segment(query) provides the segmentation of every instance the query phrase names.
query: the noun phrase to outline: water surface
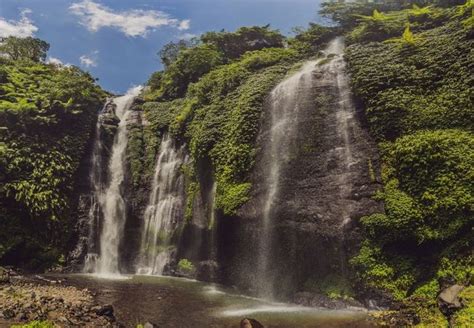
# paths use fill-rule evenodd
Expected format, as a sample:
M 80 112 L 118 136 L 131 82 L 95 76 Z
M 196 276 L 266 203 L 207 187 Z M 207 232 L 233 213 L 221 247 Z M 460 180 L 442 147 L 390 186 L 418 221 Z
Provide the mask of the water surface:
M 274 303 L 241 295 L 235 291 L 218 286 L 181 278 L 150 276 L 127 276 L 122 279 L 105 279 L 87 275 L 70 275 L 66 277 L 68 284 L 83 288 L 88 288 L 97 293 L 98 301 L 113 304 L 117 319 L 128 327 L 134 327 L 139 323 L 151 322 L 160 327 L 192 328 L 211 327 L 237 328 L 241 319 L 247 317 L 257 319 L 268 328 L 272 327 L 277 328 L 353 327 L 357 328 L 374 327 L 367 321 L 367 312 L 360 310 L 350 310 L 340 311 L 303 307 L 280 303 Z

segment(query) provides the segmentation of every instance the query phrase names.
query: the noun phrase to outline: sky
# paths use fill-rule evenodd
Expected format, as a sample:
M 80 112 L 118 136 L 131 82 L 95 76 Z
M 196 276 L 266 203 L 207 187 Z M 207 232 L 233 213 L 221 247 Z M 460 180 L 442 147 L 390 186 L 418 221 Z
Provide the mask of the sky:
M 320 22 L 317 12 L 321 0 L 0 0 L 0 37 L 12 35 L 21 37 L 34 36 L 49 42 L 51 46 L 47 60 L 56 63 L 76 65 L 89 72 L 98 79 L 98 83 L 105 89 L 118 94 L 123 93 L 131 87 L 145 83 L 152 72 L 162 69 L 157 53 L 167 42 L 198 36 L 204 32 L 223 30 L 232 31 L 241 26 L 264 25 L 268 24 L 289 36 L 293 27 L 304 27 L 310 22 Z

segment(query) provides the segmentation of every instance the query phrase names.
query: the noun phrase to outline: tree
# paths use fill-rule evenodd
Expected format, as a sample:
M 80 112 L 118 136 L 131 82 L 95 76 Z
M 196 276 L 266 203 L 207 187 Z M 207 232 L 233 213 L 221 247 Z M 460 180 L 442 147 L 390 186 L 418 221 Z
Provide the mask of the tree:
M 223 53 L 225 59 L 234 59 L 239 57 L 247 51 L 260 50 L 264 48 L 279 47 L 283 47 L 283 43 L 284 37 L 276 30 L 271 30 L 268 24 L 264 26 L 242 27 L 235 32 L 227 32 L 223 31 L 219 32 L 210 32 L 206 33 L 201 36 L 201 41 L 206 44 L 209 44 L 214 46 Z
M 13 60 L 19 60 L 24 59 L 31 60 L 37 62 L 45 60 L 47 53 L 50 47 L 49 43 L 38 38 L 28 37 L 24 38 L 20 38 L 12 36 L 1 39 L 0 49 L 0 53 L 5 55 Z
M 213 68 L 222 63 L 222 54 L 213 46 L 204 44 L 193 48 L 186 49 L 180 52 L 176 59 L 164 72 L 160 80 L 162 91 L 162 97 L 165 99 L 172 99 L 184 96 L 189 84 L 197 81 L 202 76 L 207 73 Z
M 170 42 L 165 45 L 158 53 L 161 61 L 165 67 L 169 66 L 177 59 L 180 52 L 188 48 L 190 48 L 196 45 L 196 40 L 180 40 L 177 42 Z
M 293 48 L 304 54 L 309 55 L 317 51 L 318 47 L 325 43 L 329 42 L 333 38 L 338 34 L 338 28 L 324 26 L 314 23 L 310 23 L 308 29 L 298 28 L 294 28 L 293 31 L 296 34 L 295 37 L 288 40 L 289 45 Z
M 155 90 L 159 88 L 161 84 L 163 76 L 163 72 L 162 71 L 158 71 L 153 73 L 152 74 L 147 82 L 147 85 L 153 90 Z

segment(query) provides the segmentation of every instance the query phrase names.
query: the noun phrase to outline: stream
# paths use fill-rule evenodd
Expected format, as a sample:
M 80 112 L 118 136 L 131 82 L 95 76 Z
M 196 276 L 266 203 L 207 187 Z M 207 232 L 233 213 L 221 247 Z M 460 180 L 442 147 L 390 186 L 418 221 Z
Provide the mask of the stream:
M 66 284 L 75 286 L 79 288 L 87 288 L 95 293 L 99 302 L 113 305 L 117 320 L 127 327 L 136 327 L 137 324 L 149 322 L 159 327 L 193 328 L 206 327 L 239 327 L 240 320 L 246 317 L 258 320 L 267 328 L 284 328 L 345 327 L 362 328 L 375 326 L 368 321 L 367 311 L 358 309 L 350 310 L 331 310 L 305 307 L 281 303 L 267 302 L 263 300 L 240 295 L 236 292 L 223 287 L 187 279 L 171 277 L 136 275 L 112 279 L 97 278 L 91 275 L 74 274 L 70 275 L 54 275 L 55 278 L 66 279 Z

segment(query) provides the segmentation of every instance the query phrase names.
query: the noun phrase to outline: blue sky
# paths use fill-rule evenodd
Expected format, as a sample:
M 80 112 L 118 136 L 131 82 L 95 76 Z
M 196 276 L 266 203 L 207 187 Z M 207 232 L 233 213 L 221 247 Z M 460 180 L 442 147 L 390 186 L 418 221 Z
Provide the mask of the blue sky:
M 320 20 L 317 15 L 320 0 L 85 0 L 0 0 L 0 37 L 9 35 L 24 36 L 35 36 L 50 42 L 49 60 L 79 66 L 98 78 L 102 88 L 120 94 L 132 86 L 144 83 L 151 73 L 162 68 L 156 53 L 163 45 L 171 41 L 198 35 L 207 31 L 225 29 L 231 31 L 241 26 L 270 24 L 288 35 L 294 26 L 305 26 L 311 21 L 316 22 Z

